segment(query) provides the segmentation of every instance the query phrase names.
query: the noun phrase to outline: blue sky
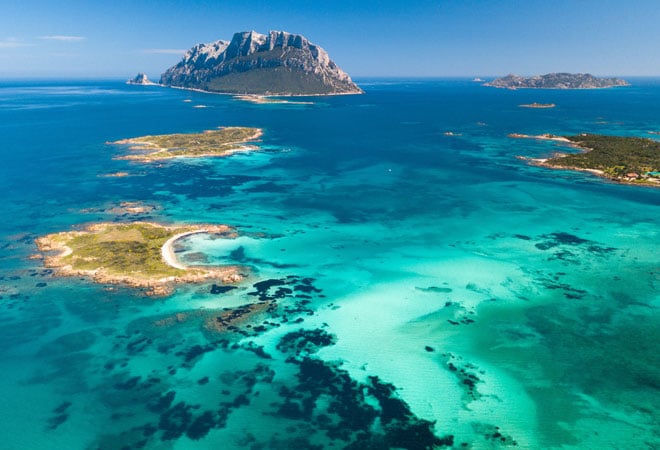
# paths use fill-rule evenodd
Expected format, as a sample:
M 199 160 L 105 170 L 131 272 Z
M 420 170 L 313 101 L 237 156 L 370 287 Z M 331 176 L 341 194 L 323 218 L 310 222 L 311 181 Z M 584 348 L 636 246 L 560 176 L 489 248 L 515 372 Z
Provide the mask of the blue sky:
M 61 0 L 3 0 L 0 9 L 0 78 L 35 77 L 129 77 L 142 70 L 156 80 L 165 69 L 179 61 L 183 51 L 197 43 L 231 38 L 235 31 L 256 31 L 283 30 L 302 34 L 328 51 L 337 64 L 354 77 L 375 76 L 422 77 L 503 75 L 511 72 L 524 75 L 562 71 L 592 73 L 599 75 L 660 76 L 660 0 L 498 0 L 318 1 L 126 0 L 105 1 Z

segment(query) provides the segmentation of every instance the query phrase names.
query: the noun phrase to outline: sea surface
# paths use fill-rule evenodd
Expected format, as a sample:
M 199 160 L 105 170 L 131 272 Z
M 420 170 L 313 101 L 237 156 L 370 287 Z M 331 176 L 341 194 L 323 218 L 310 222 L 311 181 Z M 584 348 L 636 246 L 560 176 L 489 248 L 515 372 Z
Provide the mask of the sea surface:
M 120 81 L 5 81 L 0 83 L 0 249 L 0 449 L 376 449 L 397 448 L 660 449 L 660 189 L 614 184 L 588 174 L 529 166 L 515 156 L 544 157 L 558 150 L 554 143 L 506 137 L 510 133 L 566 135 L 583 132 L 649 137 L 660 130 L 660 79 L 633 79 L 632 87 L 578 91 L 498 90 L 465 80 L 359 80 L 365 95 L 309 98 L 314 104 L 254 104 L 226 96 L 149 86 L 129 86 Z M 139 220 L 176 224 L 229 224 L 240 232 L 236 240 L 196 234 L 177 243 L 177 257 L 185 264 L 241 264 L 250 276 L 231 290 L 214 283 L 181 286 L 164 298 L 130 288 L 97 284 L 85 278 L 56 278 L 36 255 L 35 238 L 101 221 L 129 222 Z M 264 129 L 259 150 L 223 158 L 189 159 L 146 164 L 116 159 L 131 150 L 107 142 L 143 135 L 203 131 L 221 126 L 250 126 Z M 227 331 L 213 325 L 232 314 L 240 319 Z M 517 105 L 535 102 L 557 104 L 553 109 L 526 109 Z M 147 208 L 135 215 L 120 207 L 128 201 Z

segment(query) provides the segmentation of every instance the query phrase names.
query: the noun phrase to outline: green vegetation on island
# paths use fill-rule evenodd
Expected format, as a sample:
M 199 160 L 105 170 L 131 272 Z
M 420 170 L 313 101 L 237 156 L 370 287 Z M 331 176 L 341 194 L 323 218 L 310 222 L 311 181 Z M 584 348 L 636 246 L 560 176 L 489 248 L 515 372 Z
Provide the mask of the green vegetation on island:
M 548 134 L 535 136 L 514 133 L 508 136 L 515 138 L 530 138 L 553 141 L 563 145 L 575 147 L 583 151 L 579 153 L 557 153 L 553 157 L 545 159 L 535 159 L 523 158 L 531 161 L 535 164 L 547 167 L 587 171 L 612 180 L 625 183 L 660 186 L 660 142 L 648 138 L 630 137 L 590 134 L 583 134 L 568 136 L 557 136 Z
M 232 283 L 241 279 L 236 267 L 187 267 L 177 262 L 172 249 L 173 242 L 185 236 L 196 233 L 211 233 L 231 237 L 236 236 L 230 227 L 223 225 L 202 225 L 168 226 L 145 222 L 136 222 L 128 224 L 102 223 L 90 225 L 82 231 L 63 232 L 49 235 L 37 239 L 37 246 L 41 252 L 58 252 L 45 258 L 45 266 L 57 269 L 57 273 L 64 276 L 82 275 L 91 277 L 97 282 L 115 284 L 119 283 L 142 288 L 148 288 L 151 294 L 163 294 L 169 292 L 171 284 L 179 282 L 194 282 L 212 278 Z
M 277 67 L 265 69 L 253 69 L 249 71 L 237 73 L 230 73 L 221 77 L 213 78 L 202 89 L 214 92 L 245 94 L 256 92 L 267 95 L 285 93 L 289 95 L 312 95 L 327 94 L 327 88 L 322 81 L 312 74 L 297 71 L 284 67 Z
M 183 158 L 226 156 L 241 151 L 253 150 L 258 147 L 249 144 L 255 142 L 262 134 L 262 130 L 257 128 L 241 127 L 226 127 L 215 130 L 209 130 L 199 133 L 182 133 L 158 135 L 151 135 L 120 140 L 112 143 L 116 144 L 131 145 L 130 149 L 139 153 L 124 156 L 119 159 L 134 160 L 148 162 L 176 158 Z

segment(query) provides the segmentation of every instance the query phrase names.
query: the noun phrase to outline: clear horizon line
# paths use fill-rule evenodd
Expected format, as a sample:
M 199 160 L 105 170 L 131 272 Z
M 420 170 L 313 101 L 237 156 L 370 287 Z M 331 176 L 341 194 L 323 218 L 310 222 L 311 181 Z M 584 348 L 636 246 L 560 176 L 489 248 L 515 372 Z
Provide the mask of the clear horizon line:
M 132 79 L 138 71 L 134 73 L 125 75 L 98 75 L 64 74 L 42 75 L 0 75 L 0 81 L 41 80 L 122 80 Z M 370 75 L 351 75 L 352 80 L 370 79 L 409 80 L 457 79 L 492 78 L 502 77 L 504 75 L 477 75 L 473 74 L 455 75 Z M 642 78 L 660 78 L 660 74 L 652 75 L 615 75 L 609 74 L 605 75 L 597 74 L 591 74 L 600 77 Z M 520 75 L 523 76 L 534 76 L 532 75 Z

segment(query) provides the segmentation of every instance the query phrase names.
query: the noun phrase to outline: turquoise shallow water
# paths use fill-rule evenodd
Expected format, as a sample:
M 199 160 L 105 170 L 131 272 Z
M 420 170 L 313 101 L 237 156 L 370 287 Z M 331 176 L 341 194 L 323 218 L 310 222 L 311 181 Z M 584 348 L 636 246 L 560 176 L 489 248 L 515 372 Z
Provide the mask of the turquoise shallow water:
M 546 155 L 556 149 L 546 142 L 506 138 L 512 132 L 531 134 L 592 132 L 644 136 L 660 129 L 660 83 L 640 78 L 629 88 L 592 91 L 507 91 L 485 88 L 464 80 L 361 80 L 366 95 L 313 99 L 314 105 L 254 105 L 223 96 L 124 84 L 113 81 L 0 83 L 0 129 L 3 137 L 0 187 L 5 194 L 0 225 L 0 371 L 0 428 L 4 448 L 158 449 L 243 448 L 654 448 L 660 447 L 658 407 L 660 403 L 659 307 L 660 190 L 611 184 L 585 174 L 530 167 L 514 157 Z M 36 237 L 93 222 L 151 220 L 169 223 L 225 223 L 237 227 L 241 237 L 231 240 L 196 234 L 177 243 L 177 258 L 191 264 L 241 264 L 250 268 L 251 278 L 229 291 L 211 283 L 180 287 L 168 297 L 152 298 L 130 289 L 92 284 L 88 279 L 57 279 L 32 256 Z M 169 162 L 156 166 L 112 159 L 127 150 L 105 142 L 140 135 L 201 130 L 237 124 L 264 128 L 262 150 L 225 158 Z M 213 325 L 226 315 L 245 313 L 244 305 L 260 305 L 232 330 L 219 332 Z M 127 200 L 151 207 L 143 215 L 118 214 L 116 207 Z M 554 109 L 530 110 L 517 105 L 534 102 L 558 104 Z M 126 178 L 103 176 L 128 171 Z

